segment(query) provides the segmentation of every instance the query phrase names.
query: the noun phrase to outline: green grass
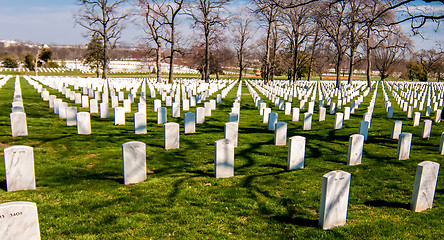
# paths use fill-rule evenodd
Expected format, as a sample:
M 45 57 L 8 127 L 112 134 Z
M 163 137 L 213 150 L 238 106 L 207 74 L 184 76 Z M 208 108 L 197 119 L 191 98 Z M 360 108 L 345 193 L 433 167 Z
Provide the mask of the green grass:
M 334 115 L 327 115 L 326 121 L 319 123 L 317 109 L 313 116 L 312 131 L 302 131 L 302 122 L 291 122 L 291 116 L 285 116 L 283 111 L 279 111 L 279 121 L 288 122 L 288 136 L 302 135 L 307 138 L 305 169 L 286 172 L 287 146 L 273 146 L 273 132 L 269 132 L 243 83 L 238 147 L 235 151 L 235 176 L 227 179 L 214 179 L 214 141 L 224 137 L 223 127 L 228 118 L 237 88 L 237 84 L 204 124 L 196 124 L 196 134 L 183 134 L 183 111 L 178 119 L 170 118 L 172 109 L 168 109 L 168 121 L 181 123 L 180 149 L 163 150 L 163 126 L 157 125 L 152 99 L 147 99 L 148 135 L 134 135 L 132 114 L 127 114 L 125 126 L 114 126 L 112 110 L 109 119 L 100 119 L 98 114 L 92 114 L 92 135 L 76 135 L 76 127 L 67 127 L 65 121 L 59 119 L 31 86 L 21 77 L 21 84 L 29 136 L 11 138 L 9 119 L 14 83 L 13 77 L 0 91 L 0 151 L 9 146 L 26 145 L 34 147 L 36 181 L 37 189 L 29 191 L 5 192 L 5 175 L 0 175 L 0 203 L 15 201 L 37 202 L 42 239 L 266 239 L 412 239 L 416 238 L 443 239 L 444 193 L 442 176 L 438 181 L 433 208 L 421 213 L 416 213 L 409 210 L 417 164 L 428 159 L 443 164 L 443 158 L 438 152 L 440 136 L 444 129 L 444 123 L 433 124 L 431 139 L 420 139 L 421 127 L 412 127 L 412 121 L 396 105 L 394 119 L 386 119 L 381 88 L 379 92 L 368 140 L 365 144 L 362 165 L 346 166 L 349 135 L 356 133 L 373 91 L 340 130 L 333 130 Z M 334 170 L 343 170 L 352 173 L 347 225 L 326 231 L 317 226 L 320 202 L 322 175 Z M 123 186 L 121 144 L 134 140 L 146 143 L 148 176 L 145 182 Z M 392 121 L 404 120 L 403 131 L 413 133 L 411 160 L 396 161 L 397 140 L 390 139 Z M 299 101 L 295 98 L 292 106 L 299 106 Z M 4 172 L 4 165 L 0 163 L 0 172 Z M 132 111 L 136 112 L 137 104 L 133 104 Z M 81 107 L 65 99 L 72 106 Z M 51 89 L 51 94 L 62 95 Z

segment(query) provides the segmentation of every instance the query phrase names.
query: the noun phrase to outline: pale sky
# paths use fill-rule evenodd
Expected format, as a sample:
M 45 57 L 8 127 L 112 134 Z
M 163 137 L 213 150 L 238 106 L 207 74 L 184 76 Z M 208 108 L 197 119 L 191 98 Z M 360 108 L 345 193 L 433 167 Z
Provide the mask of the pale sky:
M 85 44 L 90 40 L 82 36 L 86 31 L 79 26 L 75 26 L 75 21 L 72 14 L 79 9 L 74 0 L 1 0 L 0 15 L 0 40 L 15 40 L 49 44 Z M 441 26 L 438 32 L 432 30 L 424 31 L 425 40 L 420 37 L 413 37 L 417 49 L 426 48 L 434 48 L 436 41 L 441 41 L 444 45 L 444 26 Z M 122 41 L 129 43 L 137 43 L 144 32 L 134 25 L 130 25 L 122 34 Z M 411 34 L 407 25 L 405 28 L 408 34 Z M 441 4 L 440 8 L 444 7 Z

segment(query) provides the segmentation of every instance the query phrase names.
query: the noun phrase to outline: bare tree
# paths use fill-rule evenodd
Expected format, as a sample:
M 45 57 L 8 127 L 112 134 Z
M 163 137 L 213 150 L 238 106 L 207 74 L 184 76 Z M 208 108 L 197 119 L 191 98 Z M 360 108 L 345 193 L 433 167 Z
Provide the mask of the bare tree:
M 227 19 L 223 17 L 222 11 L 224 10 L 224 6 L 230 1 L 228 0 L 193 0 L 191 5 L 184 12 L 193 19 L 194 23 L 193 27 L 197 27 L 197 25 L 201 25 L 204 34 L 205 42 L 204 69 L 203 68 L 205 82 L 209 82 L 210 64 L 210 49 L 211 35 L 214 30 L 219 26 L 224 26 Z
M 317 23 L 318 23 L 334 46 L 336 51 L 336 57 L 337 57 L 335 66 L 336 76 L 336 87 L 339 88 L 341 83 L 340 75 L 341 69 L 341 65 L 348 47 L 348 37 L 349 33 L 344 21 L 346 14 L 347 7 L 345 1 L 338 1 L 335 5 L 326 4 L 322 4 L 317 7 L 316 16 Z
M 102 78 L 106 79 L 107 75 L 109 60 L 109 50 L 114 48 L 121 35 L 122 30 L 124 27 L 124 21 L 130 17 L 130 13 L 122 11 L 125 4 L 130 0 L 77 0 L 77 2 L 80 6 L 80 9 L 75 16 L 76 20 L 76 23 L 88 30 L 90 32 L 89 36 L 96 34 L 100 36 L 103 42 L 103 61 L 102 68 L 103 66 Z
M 166 11 L 162 11 L 162 16 L 165 21 L 165 25 L 170 28 L 164 32 L 166 33 L 162 38 L 170 45 L 169 68 L 170 68 L 169 75 L 169 83 L 173 83 L 174 63 L 174 54 L 179 51 L 176 46 L 177 41 L 176 38 L 176 23 L 178 14 L 182 11 L 184 0 L 174 0 L 171 2 L 167 3 L 166 7 Z
M 394 70 L 397 64 L 401 62 L 405 59 L 405 55 L 409 52 L 411 47 L 411 43 L 409 39 L 400 33 L 389 32 L 387 37 L 383 38 L 386 40 L 380 44 L 373 51 L 375 66 L 380 73 L 381 80 L 383 80 L 389 76 Z
M 247 66 L 244 59 L 246 54 L 247 49 L 247 43 L 251 40 L 253 31 L 252 24 L 253 20 L 250 16 L 245 17 L 239 15 L 234 18 L 233 32 L 234 36 L 233 42 L 237 57 L 239 69 L 239 80 L 242 80 L 244 71 Z
M 144 22 L 146 26 L 147 26 L 149 30 L 144 29 L 145 33 L 149 36 L 147 40 L 152 40 L 156 45 L 155 49 L 156 57 L 156 72 L 157 82 L 161 82 L 161 68 L 160 64 L 161 56 L 161 48 L 162 44 L 161 40 L 162 28 L 165 25 L 164 18 L 161 17 L 164 11 L 165 11 L 164 2 L 153 1 L 145 0 L 139 0 L 139 6 L 141 9 L 141 13 L 144 18 Z
M 302 6 L 298 8 L 291 8 L 283 10 L 281 20 L 282 24 L 281 28 L 289 43 L 290 49 L 292 53 L 292 69 L 293 69 L 291 78 L 294 82 L 298 78 L 300 69 L 302 65 L 301 63 L 305 61 L 304 57 L 299 56 L 299 53 L 304 43 L 306 43 L 309 37 L 312 33 L 312 29 L 309 25 L 313 26 L 313 22 L 311 16 L 311 8 L 306 6 Z
M 348 55 L 349 59 L 349 68 L 348 83 L 351 84 L 353 80 L 356 54 L 358 47 L 363 43 L 363 39 L 366 33 L 362 19 L 364 18 L 363 13 L 366 6 L 365 3 L 369 0 L 349 0 L 348 3 L 347 12 L 345 18 L 345 24 L 348 30 L 349 47 L 348 45 L 349 53 Z
M 431 49 L 427 50 L 423 50 L 419 51 L 416 55 L 417 60 L 427 72 L 427 74 L 430 74 L 435 69 L 442 59 L 444 53 L 443 52 L 439 52 L 435 49 Z
M 276 52 L 276 49 L 273 50 L 272 48 L 274 44 L 272 46 L 273 34 L 273 30 L 275 29 L 277 20 L 278 12 L 278 7 L 274 4 L 273 4 L 272 0 L 252 0 L 256 6 L 254 11 L 259 17 L 261 21 L 265 22 L 267 31 L 266 32 L 266 40 L 265 53 L 263 67 L 263 74 L 265 82 L 272 80 L 272 63 L 274 62 L 272 52 Z

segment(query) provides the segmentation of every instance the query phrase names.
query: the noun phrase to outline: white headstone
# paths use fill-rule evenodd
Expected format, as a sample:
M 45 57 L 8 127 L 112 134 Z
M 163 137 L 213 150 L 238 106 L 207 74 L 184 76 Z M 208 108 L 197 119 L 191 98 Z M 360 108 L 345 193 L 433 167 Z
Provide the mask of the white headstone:
M 134 114 L 134 124 L 135 134 L 146 134 L 147 132 L 147 126 L 146 113 L 142 112 L 137 112 L 135 113 Z
M 292 121 L 296 122 L 300 120 L 299 119 L 300 109 L 298 108 L 293 108 L 292 111 Z
M 278 119 L 278 114 L 274 112 L 270 112 L 272 113 L 269 113 L 268 122 L 268 130 L 270 131 L 274 131 L 275 129 L 275 124 L 277 123 Z
M 62 119 L 66 119 L 67 111 L 68 104 L 65 102 L 61 102 L 59 105 L 59 110 L 58 108 L 59 113 L 57 114 L 59 114 L 59 118 Z
M 90 113 L 99 113 L 98 105 L 98 101 L 95 99 L 90 99 L 89 103 Z
M 348 120 L 350 119 L 350 115 L 351 111 L 350 107 L 345 107 L 344 110 L 344 120 Z
M 416 112 L 414 113 L 413 126 L 419 126 L 420 122 L 421 114 L 420 112 Z
M 184 115 L 184 133 L 195 133 L 195 114 L 192 112 L 186 112 Z
M 179 148 L 179 124 L 174 122 L 164 123 L 164 143 L 165 149 L 175 149 Z
M 0 216 L 3 218 L 0 218 L 0 235 L 2 240 L 40 240 L 40 234 L 38 218 L 37 207 L 35 203 L 29 202 L 9 202 L 7 203 L 0 204 Z
M 80 134 L 91 134 L 91 128 L 90 113 L 88 112 L 81 112 L 77 113 L 77 133 Z
M 26 113 L 22 112 L 15 112 L 10 114 L 11 133 L 12 137 L 21 136 L 26 136 L 28 135 L 27 126 Z
M 124 101 L 123 99 L 123 104 L 124 112 L 126 113 L 130 113 L 131 111 L 131 103 L 130 99 L 125 99 Z
M 126 121 L 125 113 L 125 109 L 122 107 L 118 107 L 114 108 L 114 125 L 125 125 Z
M 441 137 L 439 149 L 439 153 L 442 155 L 444 155 L 444 132 L 442 132 Z
M 157 109 L 157 124 L 163 124 L 167 122 L 167 114 L 166 107 L 161 107 Z
M 234 145 L 230 140 L 226 139 L 220 139 L 216 141 L 215 142 L 215 157 L 214 161 L 215 175 L 216 178 L 226 178 L 234 176 Z
M 100 118 L 108 118 L 109 116 L 109 103 L 108 103 L 103 102 L 99 104 L 100 106 Z
M 297 169 L 304 168 L 305 150 L 305 145 L 306 141 L 305 137 L 299 136 L 294 136 L 289 138 L 289 146 L 288 153 L 287 166 L 287 170 L 293 170 Z
M 350 136 L 349 141 L 348 154 L 348 158 L 347 165 L 357 165 L 361 164 L 364 145 L 364 136 L 360 134 L 354 134 Z
M 158 99 L 155 99 L 154 102 L 154 107 L 153 108 L 154 112 L 157 112 L 158 108 L 162 107 L 161 106 L 161 103 L 162 101 Z
M 423 124 L 422 133 L 422 138 L 429 138 L 431 137 L 432 121 L 433 120 L 424 120 Z
M 307 112 L 305 113 L 304 114 L 303 122 L 302 126 L 303 130 L 311 130 L 312 120 L 312 114 Z
M 363 120 L 364 121 L 360 121 L 359 124 L 358 134 L 360 134 L 364 136 L 364 140 L 367 140 L 368 136 L 368 127 L 369 123 L 368 122 Z
M 204 110 L 205 108 L 204 114 L 206 117 L 209 116 L 211 116 L 211 112 L 212 108 L 211 107 L 211 103 L 207 102 L 205 102 L 204 105 Z
M 180 106 L 179 102 L 174 102 L 172 105 L 172 117 L 177 118 L 181 117 L 180 116 Z
M 346 224 L 349 194 L 351 178 L 351 174 L 343 171 L 337 170 L 339 171 L 333 171 L 328 173 L 323 176 L 322 186 L 321 201 L 319 224 L 325 230 L 340 226 L 342 226 Z
M 238 142 L 238 123 L 236 122 L 229 122 L 224 124 L 224 138 L 230 140 L 233 144 L 236 149 Z
M 442 114 L 442 109 L 438 109 L 436 110 L 435 119 L 435 123 L 439 123 L 441 122 Z
M 397 150 L 397 160 L 405 160 L 410 158 L 410 154 L 412 138 L 412 135 L 413 134 L 404 132 L 399 135 L 398 145 Z
M 133 141 L 122 144 L 123 166 L 123 177 L 125 185 L 130 184 L 142 182 L 146 179 L 146 147 L 145 143 L 136 141 Z
M 416 174 L 414 186 L 411 206 L 411 210 L 417 212 L 421 212 L 430 208 L 432 208 L 433 204 L 434 196 L 437 183 L 440 164 L 435 162 L 425 161 L 418 164 Z
M 325 121 L 326 117 L 326 108 L 324 107 L 320 107 L 319 110 L 319 120 L 320 122 Z
M 27 190 L 34 189 L 36 188 L 35 184 L 34 161 L 33 148 L 28 146 L 13 146 L 4 149 L 4 156 L 6 177 L 7 189 L 8 193 L 10 191 Z M 0 217 L 0 223 L 2 220 Z
M 335 119 L 335 124 L 334 129 L 342 129 L 343 122 L 344 116 L 344 114 L 339 112 L 337 114 L 336 112 Z
M 393 118 L 394 111 L 394 107 L 393 106 L 389 106 L 391 107 L 388 107 L 387 118 Z
M 82 97 L 81 95 L 81 99 L 83 100 L 81 100 L 82 108 L 89 108 L 89 100 L 88 96 L 83 95 Z
M 274 141 L 275 145 L 282 146 L 286 145 L 287 133 L 287 123 L 285 122 L 278 122 L 275 124 Z
M 399 139 L 399 136 L 402 132 L 402 126 L 403 122 L 398 120 L 397 120 L 393 122 L 393 125 L 391 137 L 393 139 Z
M 66 110 L 66 120 L 67 126 L 76 126 L 77 124 L 77 108 L 75 107 L 68 107 Z
M 290 102 L 286 102 L 285 105 L 285 115 L 290 115 L 291 113 L 292 103 Z
M 185 111 L 189 111 L 190 107 L 190 101 L 188 99 L 184 99 L 182 102 L 182 110 Z
M 201 107 L 197 107 L 196 110 L 196 122 L 197 124 L 201 124 L 204 123 L 205 119 L 205 108 Z
M 263 111 L 263 123 L 268 123 L 269 121 L 269 115 L 271 112 L 271 108 L 265 108 Z

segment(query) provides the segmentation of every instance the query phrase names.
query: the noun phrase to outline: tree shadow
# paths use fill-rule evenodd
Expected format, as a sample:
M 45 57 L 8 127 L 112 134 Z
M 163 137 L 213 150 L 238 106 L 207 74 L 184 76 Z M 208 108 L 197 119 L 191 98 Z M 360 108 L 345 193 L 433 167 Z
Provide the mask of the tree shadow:
M 7 187 L 6 180 L 2 180 L 4 181 L 0 181 L 0 189 L 5 190 L 3 191 L 7 191 Z
M 400 202 L 391 202 L 384 200 L 371 200 L 373 201 L 368 201 L 364 202 L 364 205 L 374 207 L 384 207 L 397 208 L 401 208 L 409 210 L 410 208 L 410 204 L 408 204 Z

